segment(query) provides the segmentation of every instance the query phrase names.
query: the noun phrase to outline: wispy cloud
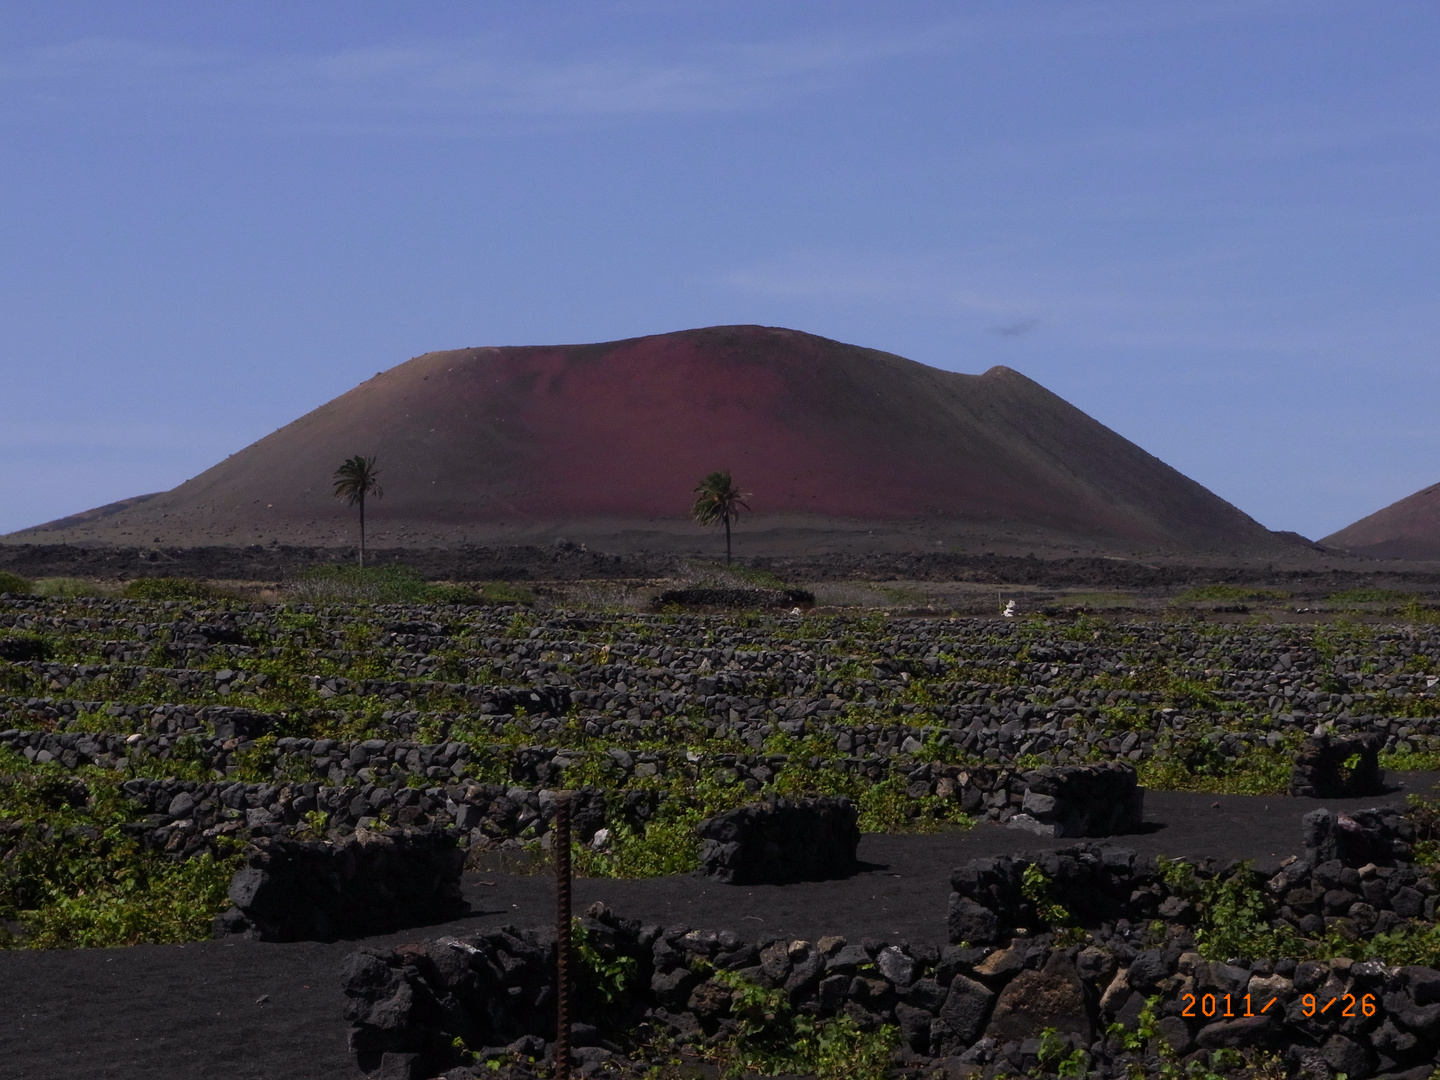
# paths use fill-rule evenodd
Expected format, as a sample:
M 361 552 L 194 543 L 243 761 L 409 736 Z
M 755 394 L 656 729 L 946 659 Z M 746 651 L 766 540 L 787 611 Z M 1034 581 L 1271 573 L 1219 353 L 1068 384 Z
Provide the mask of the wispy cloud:
M 855 69 L 905 57 L 980 49 L 1014 38 L 1109 36 L 1168 29 L 1243 15 L 1293 0 L 1225 0 L 1200 10 L 1158 9 L 1143 3 L 1051 9 L 1040 15 L 980 9 L 935 20 L 892 20 L 880 27 L 857 25 L 766 40 L 674 42 L 659 34 L 643 46 L 590 45 L 578 53 L 497 33 L 456 40 L 413 39 L 317 52 L 248 53 L 234 48 L 186 46 L 120 38 L 89 37 L 0 54 L 0 106 L 111 106 L 131 103 L 274 106 L 327 110 L 340 107 L 384 114 L 660 114 L 746 110 L 827 88 Z
M 166 78 L 177 73 L 198 73 L 212 70 L 223 59 L 219 52 L 134 41 L 90 37 L 52 45 L 34 47 L 0 57 L 0 83 L 8 84 L 13 92 L 20 86 L 48 86 L 53 93 L 63 83 L 73 84 L 77 78 L 90 85 L 142 84 Z
M 143 42 L 91 38 L 0 57 L 0 83 L 10 100 L 52 105 L 100 103 L 97 94 L 119 92 L 141 100 L 355 110 L 383 114 L 640 114 L 710 112 L 758 108 L 783 96 L 818 88 L 855 67 L 935 47 L 925 34 L 866 37 L 836 35 L 776 41 L 701 46 L 679 56 L 660 58 L 614 51 L 575 58 L 542 59 L 498 37 L 353 48 L 326 53 L 247 56 L 228 51 L 162 47 Z
M 1238 23 L 1297 8 L 1303 0 L 1220 0 L 1182 7 L 1134 2 L 1080 3 L 1034 10 L 980 6 L 938 19 L 897 19 L 867 26 L 854 21 L 822 30 L 744 41 L 676 39 L 658 33 L 646 42 L 591 43 L 582 48 L 505 33 L 476 34 L 459 39 L 411 38 L 322 51 L 247 51 L 233 47 L 91 37 L 0 53 L 0 115 L 15 118 L 62 109 L 86 111 L 223 109 L 285 111 L 291 122 L 370 126 L 455 122 L 501 115 L 613 116 L 717 113 L 760 109 L 834 89 L 862 69 L 914 57 L 946 55 L 953 58 L 1028 41 L 1175 33 L 1204 23 Z M 1063 157 L 1163 152 L 1198 147 L 1250 155 L 1308 153 L 1335 143 L 1434 135 L 1429 119 L 1390 118 L 1377 129 L 1374 116 L 1308 127 L 1279 114 L 1252 118 L 1238 129 L 1228 117 L 1212 132 L 1205 121 L 1170 120 L 1149 130 L 1088 125 L 1083 131 L 1050 132 L 1035 140 L 1000 135 L 989 137 L 987 156 L 996 167 Z

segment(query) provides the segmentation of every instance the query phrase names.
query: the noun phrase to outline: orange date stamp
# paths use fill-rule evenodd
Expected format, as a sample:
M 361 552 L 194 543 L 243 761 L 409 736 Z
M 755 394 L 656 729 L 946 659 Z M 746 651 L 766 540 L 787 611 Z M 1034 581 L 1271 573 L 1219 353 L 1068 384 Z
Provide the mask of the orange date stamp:
M 1251 994 L 1238 995 L 1208 993 L 1203 995 L 1183 994 L 1180 999 L 1186 1003 L 1180 1014 L 1184 1017 L 1224 1018 L 1251 1017 L 1265 1014 L 1279 999 L 1271 998 L 1255 1012 Z M 1236 1006 L 1243 1001 L 1244 1012 L 1236 1012 Z
M 1362 995 L 1346 994 L 1331 998 L 1320 1006 L 1315 995 L 1307 993 L 1301 996 L 1301 1011 L 1308 1019 L 1317 1015 L 1325 1015 L 1334 1006 L 1341 1003 L 1341 1009 L 1336 1015 L 1347 1018 L 1356 1016 L 1373 1017 L 1378 1013 L 1375 996 L 1372 992 Z
M 1261 1005 L 1252 1000 L 1252 995 L 1208 994 L 1183 994 L 1180 999 L 1185 1003 L 1181 1013 L 1182 1017 L 1225 1018 L 1253 1017 L 1266 1014 L 1280 999 L 1272 997 Z M 1347 1018 L 1356 1016 L 1373 1017 L 1377 1012 L 1376 996 L 1368 993 L 1363 995 L 1343 994 L 1321 1003 L 1312 992 L 1300 997 L 1301 1012 L 1307 1018 L 1330 1015 Z M 1339 1011 L 1331 1015 L 1330 1010 L 1337 1006 Z

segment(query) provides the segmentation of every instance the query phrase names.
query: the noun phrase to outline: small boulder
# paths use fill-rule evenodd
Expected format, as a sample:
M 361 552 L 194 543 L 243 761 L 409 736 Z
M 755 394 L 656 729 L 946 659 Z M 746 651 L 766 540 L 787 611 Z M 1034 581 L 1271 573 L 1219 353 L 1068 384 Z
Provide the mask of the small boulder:
M 1053 1029 L 1061 1035 L 1072 1034 L 1078 1036 L 1082 1044 L 1089 1045 L 1094 1039 L 1093 1026 L 1086 1007 L 1084 987 L 1073 960 L 1064 953 L 1055 952 L 1042 970 L 1022 970 L 999 995 L 985 1035 L 1001 1043 L 1038 1038 L 1045 1029 Z

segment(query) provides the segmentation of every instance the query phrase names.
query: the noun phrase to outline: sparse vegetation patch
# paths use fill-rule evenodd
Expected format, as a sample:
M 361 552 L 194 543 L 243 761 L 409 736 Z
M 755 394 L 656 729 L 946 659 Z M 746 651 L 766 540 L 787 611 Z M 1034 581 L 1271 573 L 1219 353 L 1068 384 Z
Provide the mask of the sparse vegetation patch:
M 33 588 L 33 583 L 29 580 L 16 574 L 0 571 L 0 593 L 9 593 L 19 595 L 25 595 L 31 593 Z
M 700 819 L 766 796 L 846 795 L 857 804 L 863 831 L 962 829 L 976 819 L 1005 821 L 1017 811 L 1027 769 L 1108 761 L 1131 763 L 1149 788 L 1268 794 L 1285 792 L 1296 745 L 1318 725 L 1340 734 L 1379 734 L 1389 768 L 1440 761 L 1440 720 L 1436 719 L 1440 634 L 1426 626 L 1304 626 L 1105 621 L 1099 618 L 942 619 L 752 611 L 718 614 L 550 609 L 510 585 L 464 587 L 465 597 L 401 567 L 332 566 L 297 578 L 284 605 L 249 602 L 172 579 L 149 579 L 156 598 L 20 595 L 0 604 L 0 743 L 11 753 L 8 786 L 33 771 L 73 778 L 93 792 L 144 781 L 93 823 L 100 836 L 124 824 L 140 846 L 74 849 L 127 866 L 136 910 L 145 909 L 143 881 L 170 881 L 171 865 L 226 857 L 204 834 L 335 836 L 364 824 L 456 827 L 472 850 L 534 851 L 549 832 L 550 810 L 541 793 L 559 786 L 597 794 L 577 823 L 577 864 L 587 873 L 646 877 L 694 868 Z M 67 888 L 61 875 L 38 907 L 13 906 L 12 920 L 57 904 Z M 183 919 L 153 914 L 154 937 L 177 934 Z M 187 817 L 168 815 L 181 793 L 196 804 Z M 58 833 L 45 841 L 60 852 L 79 841 Z M 29 941 L 76 940 L 74 928 Z M 169 891 L 195 897 L 195 883 Z
M 1191 588 L 1178 595 L 1175 599 L 1177 603 L 1199 603 L 1210 602 L 1233 603 L 1277 601 L 1288 600 L 1289 594 L 1283 590 L 1223 584 L 1214 584 Z

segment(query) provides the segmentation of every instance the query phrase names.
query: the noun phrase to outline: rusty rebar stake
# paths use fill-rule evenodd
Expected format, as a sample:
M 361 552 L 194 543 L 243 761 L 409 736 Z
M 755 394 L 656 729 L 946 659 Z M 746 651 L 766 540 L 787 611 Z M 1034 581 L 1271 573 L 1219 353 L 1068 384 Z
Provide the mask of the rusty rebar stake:
M 571 867 L 570 792 L 557 793 L 552 839 L 556 873 L 557 920 L 556 965 L 556 1030 L 554 1075 L 557 1080 L 568 1080 L 570 1073 L 570 949 L 572 916 Z

